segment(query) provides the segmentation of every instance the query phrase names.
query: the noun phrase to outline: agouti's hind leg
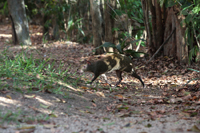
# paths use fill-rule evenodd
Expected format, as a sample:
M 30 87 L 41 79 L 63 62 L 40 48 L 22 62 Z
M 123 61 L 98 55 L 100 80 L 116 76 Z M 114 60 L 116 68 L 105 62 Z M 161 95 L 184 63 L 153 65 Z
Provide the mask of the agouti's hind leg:
M 121 82 L 122 78 L 121 73 L 122 75 L 122 71 L 118 70 L 116 70 L 116 74 L 119 80 L 116 84 L 115 86 L 118 86 Z
M 133 78 L 134 77 L 140 80 L 140 81 L 143 86 L 144 89 L 145 87 L 144 83 L 140 77 L 141 76 L 138 76 L 134 71 L 132 74 Z

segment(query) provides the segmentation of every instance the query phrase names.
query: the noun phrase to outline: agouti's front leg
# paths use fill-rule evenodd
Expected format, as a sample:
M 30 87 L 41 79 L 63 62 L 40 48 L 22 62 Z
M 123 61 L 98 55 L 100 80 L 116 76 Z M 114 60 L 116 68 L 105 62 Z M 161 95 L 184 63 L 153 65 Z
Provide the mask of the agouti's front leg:
M 91 85 L 93 82 L 94 81 L 99 77 L 99 74 L 95 74 L 94 77 L 90 83 Z M 109 83 L 105 74 L 102 74 L 102 75 L 104 78 L 107 84 L 108 83 L 111 87 L 111 84 Z
M 117 87 L 121 82 L 122 78 L 121 73 L 122 75 L 122 71 L 118 70 L 116 70 L 116 74 L 119 80 L 116 84 L 115 86 Z
M 96 80 L 96 77 L 97 79 L 99 75 L 94 75 L 94 77 L 90 83 L 90 84 L 94 83 L 92 82 Z

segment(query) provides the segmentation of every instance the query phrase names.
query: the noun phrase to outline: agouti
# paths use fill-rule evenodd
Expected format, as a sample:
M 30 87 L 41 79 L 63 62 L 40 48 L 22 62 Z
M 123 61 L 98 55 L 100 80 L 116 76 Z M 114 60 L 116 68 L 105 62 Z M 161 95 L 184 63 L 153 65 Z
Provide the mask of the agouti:
M 132 76 L 140 80 L 140 81 L 144 88 L 144 83 L 140 77 L 140 76 L 137 75 L 134 69 L 134 66 L 132 60 L 128 57 L 124 55 L 118 54 L 110 54 L 105 57 L 97 61 L 92 62 L 88 61 L 87 60 L 87 65 L 85 70 L 83 71 L 86 71 L 94 73 L 94 77 L 90 83 L 91 84 L 98 76 L 107 72 L 114 71 L 116 71 L 116 74 L 119 80 L 116 84 L 116 86 L 119 85 L 122 79 L 122 77 L 121 75 L 123 71 L 128 73 Z M 105 80 L 107 80 L 106 77 Z

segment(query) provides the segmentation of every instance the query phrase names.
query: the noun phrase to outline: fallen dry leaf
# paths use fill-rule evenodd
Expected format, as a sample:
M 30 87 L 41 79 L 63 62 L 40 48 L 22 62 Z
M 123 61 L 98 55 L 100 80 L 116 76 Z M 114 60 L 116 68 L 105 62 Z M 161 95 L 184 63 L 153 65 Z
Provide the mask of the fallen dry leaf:
M 13 98 L 9 95 L 6 95 L 7 98 L 11 99 Z
M 102 97 L 106 97 L 105 96 L 103 92 L 96 92 L 97 95 Z

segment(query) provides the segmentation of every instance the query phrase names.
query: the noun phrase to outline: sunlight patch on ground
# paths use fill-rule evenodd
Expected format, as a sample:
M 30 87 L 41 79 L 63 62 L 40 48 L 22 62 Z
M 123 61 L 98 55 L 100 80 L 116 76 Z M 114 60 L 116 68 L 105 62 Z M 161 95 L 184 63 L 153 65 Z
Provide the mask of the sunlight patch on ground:
M 10 34 L 0 34 L 0 37 L 4 37 L 11 38 L 13 36 Z
M 37 49 L 37 47 L 36 46 L 24 45 L 26 46 L 17 45 L 19 46 L 15 46 L 8 48 L 11 49 L 19 49 L 17 50 L 24 49 Z
M 7 106 L 11 105 L 15 105 L 18 104 L 18 101 L 11 99 L 3 97 L 0 96 L 0 105 Z
M 51 77 L 51 81 L 52 80 L 63 86 L 64 86 L 74 91 L 81 91 L 82 93 L 82 90 L 78 89 L 75 88 L 71 86 L 66 83 L 62 82 L 62 81 L 55 78 Z M 36 76 L 39 80 L 40 79 L 44 80 L 44 77 L 47 78 L 49 77 L 45 76 L 44 74 L 42 78 L 38 73 Z
M 42 103 L 46 105 L 53 105 L 53 104 L 49 102 L 38 96 L 36 96 L 35 99 Z
M 79 89 L 77 89 L 61 81 L 58 81 L 58 84 L 62 85 L 74 91 L 82 91 Z

